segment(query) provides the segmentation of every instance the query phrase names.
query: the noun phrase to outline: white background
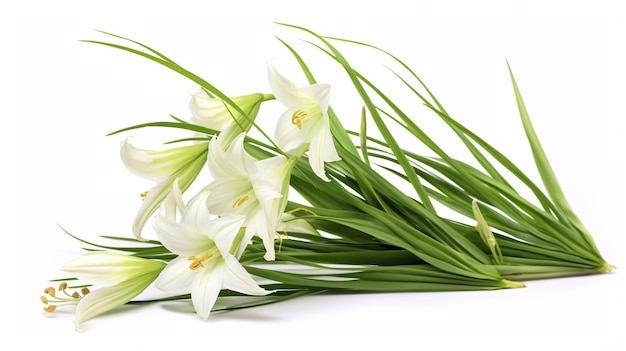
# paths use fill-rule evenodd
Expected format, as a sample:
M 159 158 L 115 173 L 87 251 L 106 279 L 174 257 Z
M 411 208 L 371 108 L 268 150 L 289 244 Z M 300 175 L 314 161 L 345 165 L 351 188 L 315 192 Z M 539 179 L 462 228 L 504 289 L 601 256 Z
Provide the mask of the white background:
M 229 1 L 116 1 L 22 1 L 17 5 L 1 4 L 2 44 L 2 180 L 3 188 L 2 245 L 2 350 L 149 350 L 243 348 L 275 349 L 550 350 L 626 350 L 625 286 L 624 185 L 626 67 L 626 9 L 623 1 L 438 1 L 326 1 Z M 86 323 L 82 335 L 73 330 L 71 310 L 45 315 L 38 300 L 49 279 L 64 276 L 58 267 L 81 253 L 78 243 L 63 234 L 58 225 L 91 240 L 99 235 L 128 235 L 141 192 L 151 185 L 127 172 L 117 157 L 121 135 L 105 137 L 105 133 L 133 124 L 166 119 L 169 113 L 188 118 L 188 94 L 196 85 L 160 66 L 119 51 L 79 42 L 83 39 L 108 39 L 94 30 L 104 30 L 132 38 L 154 47 L 231 95 L 270 90 L 265 78 L 265 61 L 278 56 L 281 70 L 301 85 L 305 83 L 274 34 L 306 51 L 302 33 L 273 25 L 274 20 L 311 28 L 321 34 L 361 40 L 391 50 L 413 67 L 437 94 L 452 115 L 483 136 L 531 173 L 532 164 L 517 115 L 504 59 L 511 63 L 538 133 L 572 206 L 589 228 L 606 259 L 619 268 L 609 275 L 529 282 L 526 289 L 489 292 L 349 295 L 309 297 L 269 306 L 215 315 L 205 324 L 184 308 L 166 304 L 126 308 Z M 343 76 L 320 55 L 312 53 L 320 80 L 333 84 L 332 102 L 349 126 L 355 127 L 360 106 L 344 89 Z M 355 50 L 354 55 L 370 69 L 386 62 L 379 55 L 365 56 Z M 430 128 L 434 117 L 423 112 L 417 121 Z M 433 137 L 448 135 L 431 127 Z

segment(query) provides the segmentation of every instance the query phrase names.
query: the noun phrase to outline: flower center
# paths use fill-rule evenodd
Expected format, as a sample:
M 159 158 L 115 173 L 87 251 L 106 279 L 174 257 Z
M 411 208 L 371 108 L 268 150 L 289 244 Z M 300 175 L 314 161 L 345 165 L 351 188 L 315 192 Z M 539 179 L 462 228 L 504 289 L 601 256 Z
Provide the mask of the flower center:
M 189 255 L 188 260 L 194 261 L 189 265 L 189 267 L 192 271 L 204 266 L 203 263 L 211 257 L 212 257 L 212 253 L 207 252 L 198 257 L 194 256 L 190 256 Z
M 292 124 L 296 125 L 299 128 L 297 129 L 302 129 L 302 121 L 306 116 L 307 118 L 307 113 L 302 110 L 296 110 L 292 115 L 291 120 Z
M 249 200 L 249 196 L 248 195 L 244 195 L 235 200 L 235 201 L 232 206 L 232 208 L 238 207 L 240 206 L 248 200 Z

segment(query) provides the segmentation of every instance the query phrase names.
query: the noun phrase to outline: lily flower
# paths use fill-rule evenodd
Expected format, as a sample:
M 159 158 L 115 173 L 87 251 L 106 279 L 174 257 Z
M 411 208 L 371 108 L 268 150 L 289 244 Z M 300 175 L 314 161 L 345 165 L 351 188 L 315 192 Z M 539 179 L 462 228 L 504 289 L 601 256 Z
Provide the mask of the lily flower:
M 276 99 L 288 109 L 280 117 L 277 123 L 275 133 L 275 139 L 279 147 L 286 153 L 300 157 L 305 151 L 309 150 L 309 158 L 310 166 L 317 176 L 324 180 L 329 181 L 324 171 L 324 163 L 340 160 L 332 139 L 328 114 L 330 84 L 316 84 L 305 87 L 299 87 L 278 73 L 270 60 L 268 64 L 269 80 L 271 88 Z
M 246 219 L 244 225 L 246 229 L 245 235 L 242 245 L 246 245 L 253 235 L 257 235 L 262 239 L 266 251 L 265 260 L 275 260 L 274 238 L 287 202 L 287 195 L 291 171 L 295 162 L 293 158 L 288 159 L 281 155 L 257 161 L 244 151 L 244 143 L 245 133 L 241 133 L 227 148 L 223 147 L 221 134 L 209 144 L 208 167 L 215 181 L 206 186 L 209 192 L 206 203 L 211 213 L 220 216 L 244 215 Z
M 174 189 L 173 184 L 177 182 L 177 188 L 182 193 L 190 186 L 206 163 L 208 149 L 207 142 L 196 143 L 191 145 L 156 151 L 139 149 L 125 140 L 121 147 L 121 158 L 128 170 L 143 178 L 157 182 L 147 193 L 133 223 L 132 230 L 136 238 L 143 240 L 141 233 L 146 222 L 169 196 Z
M 218 98 L 212 98 L 201 88 L 191 93 L 191 99 L 189 105 L 192 115 L 191 119 L 192 123 L 199 125 L 218 131 L 232 130 L 228 139 L 231 140 L 240 133 L 249 131 L 258 113 L 261 103 L 266 100 L 272 98 L 271 95 L 266 95 L 258 93 L 233 97 L 230 99 L 246 114 L 243 115 L 228 103 Z M 231 128 L 236 125 L 238 128 Z
M 62 267 L 63 271 L 71 274 L 80 280 L 92 284 L 98 288 L 81 297 L 77 305 L 75 323 L 76 330 L 80 332 L 80 325 L 84 322 L 129 302 L 141 293 L 154 281 L 165 266 L 161 261 L 145 259 L 120 253 L 104 252 L 89 252 L 69 262 Z M 78 299 L 78 295 L 73 296 Z
M 170 261 L 155 282 L 155 286 L 161 290 L 178 293 L 191 293 L 192 302 L 197 314 L 203 319 L 208 318 L 221 289 L 227 289 L 250 295 L 266 295 L 272 292 L 261 288 L 239 262 L 237 257 L 243 252 L 237 252 L 238 242 L 242 237 L 238 234 L 245 218 L 241 216 L 232 216 L 210 219 L 209 213 L 205 203 L 208 192 L 201 192 L 189 204 L 184 210 L 179 224 L 159 215 L 153 220 L 154 229 L 161 243 L 172 252 L 180 256 Z

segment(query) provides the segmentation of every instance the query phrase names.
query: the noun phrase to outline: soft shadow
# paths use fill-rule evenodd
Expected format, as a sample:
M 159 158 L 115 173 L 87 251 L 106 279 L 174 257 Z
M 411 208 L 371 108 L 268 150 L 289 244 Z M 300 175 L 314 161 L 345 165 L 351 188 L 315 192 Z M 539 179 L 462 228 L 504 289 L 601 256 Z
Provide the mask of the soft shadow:
M 262 322 L 279 320 L 282 319 L 275 315 L 267 315 L 268 309 L 263 309 L 261 305 L 257 307 L 253 307 L 235 310 L 217 311 L 212 312 L 207 322 L 216 321 L 225 321 L 230 320 L 258 322 L 259 321 L 264 321 Z M 159 307 L 170 312 L 195 314 L 195 311 L 191 302 L 161 302 Z

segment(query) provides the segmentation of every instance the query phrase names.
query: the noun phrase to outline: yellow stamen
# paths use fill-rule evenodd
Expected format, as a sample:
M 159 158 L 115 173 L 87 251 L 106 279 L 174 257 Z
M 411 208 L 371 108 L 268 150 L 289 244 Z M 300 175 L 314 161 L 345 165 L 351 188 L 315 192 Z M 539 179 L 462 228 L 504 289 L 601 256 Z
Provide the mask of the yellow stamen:
M 44 290 L 44 293 L 50 295 L 51 297 L 55 297 L 56 293 L 55 295 L 55 289 L 53 287 L 49 287 Z
M 307 115 L 307 113 L 301 110 L 296 110 L 292 115 L 291 120 L 292 124 L 296 125 L 299 128 L 297 129 L 302 129 L 302 121 Z
M 43 303 L 47 305 L 49 303 L 48 299 L 44 296 L 40 296 L 42 297 L 40 298 L 42 302 Z
M 192 270 L 195 270 L 201 267 L 205 268 L 204 267 L 203 263 L 211 257 L 213 257 L 211 253 L 206 252 L 199 257 L 191 256 L 188 257 L 188 260 L 194 261 L 190 264 L 189 268 Z
M 89 292 L 90 294 L 90 290 L 89 289 L 85 287 L 86 288 L 82 288 L 81 290 L 81 294 L 82 292 L 83 296 L 88 294 Z
M 233 203 L 232 208 L 238 207 L 242 205 L 244 203 L 249 199 L 249 197 L 248 195 L 244 195 L 239 198 Z
M 43 308 L 45 312 L 51 313 L 55 311 L 56 310 L 56 306 L 54 305 L 50 305 L 48 306 L 47 306 Z
M 66 282 L 61 282 L 58 287 L 58 291 L 64 291 L 67 287 L 68 286 Z
M 80 294 L 77 292 L 75 290 L 71 296 L 72 296 L 72 298 L 78 299 L 76 298 L 80 298 Z
M 147 198 L 148 192 L 149 191 L 144 191 L 144 192 L 140 194 L 141 199 L 142 201 L 145 200 L 146 196 Z

